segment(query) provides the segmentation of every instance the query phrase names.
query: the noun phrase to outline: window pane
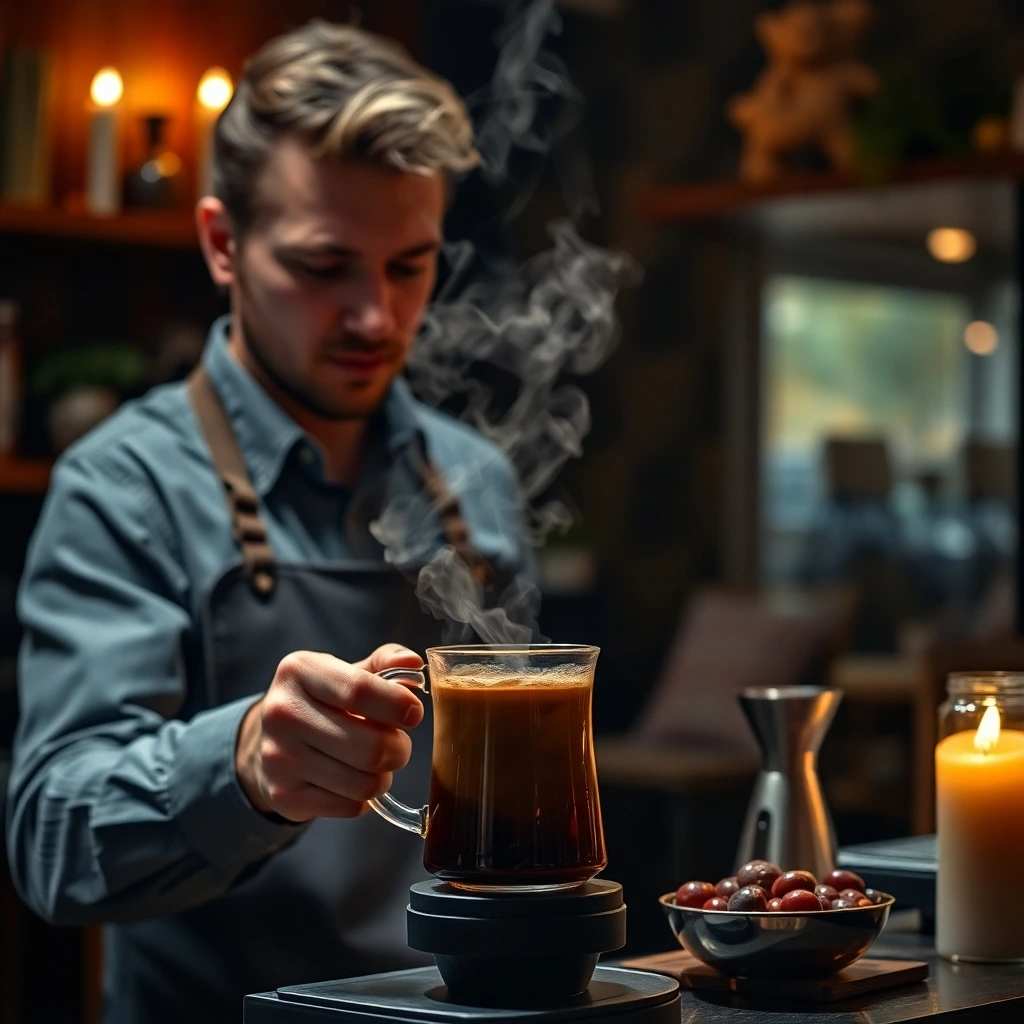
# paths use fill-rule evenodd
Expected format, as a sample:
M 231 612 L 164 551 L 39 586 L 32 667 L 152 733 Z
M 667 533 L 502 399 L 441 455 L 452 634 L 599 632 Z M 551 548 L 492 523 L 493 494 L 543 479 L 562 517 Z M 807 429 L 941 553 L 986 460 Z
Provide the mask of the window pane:
M 963 328 L 970 319 L 968 302 L 963 295 L 807 277 L 777 276 L 767 281 L 764 301 L 765 375 L 765 442 L 763 471 L 764 573 L 769 579 L 791 578 L 822 504 L 824 488 L 822 450 L 826 437 L 874 437 L 885 439 L 896 478 L 909 479 L 922 472 L 939 470 L 956 458 L 967 432 L 967 355 L 963 343 Z

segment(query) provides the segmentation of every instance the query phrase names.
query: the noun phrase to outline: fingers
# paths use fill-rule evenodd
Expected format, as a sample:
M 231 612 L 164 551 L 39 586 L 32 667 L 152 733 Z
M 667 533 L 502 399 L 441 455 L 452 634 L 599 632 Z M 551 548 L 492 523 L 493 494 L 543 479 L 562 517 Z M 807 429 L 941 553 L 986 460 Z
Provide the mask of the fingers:
M 315 700 L 332 708 L 367 719 L 384 726 L 407 728 L 418 725 L 424 715 L 422 705 L 410 688 L 397 682 L 382 679 L 371 670 L 344 662 L 329 655 L 310 652 L 297 652 L 287 656 L 279 665 L 275 680 L 298 687 Z M 382 648 L 365 660 L 381 667 L 380 660 L 391 660 L 390 667 L 397 667 L 394 654 L 378 657 Z M 397 657 L 404 659 L 405 667 L 419 668 L 419 657 L 411 653 Z
M 378 648 L 366 658 L 356 663 L 357 667 L 376 673 L 388 668 L 405 668 L 420 669 L 423 665 L 423 660 L 418 654 L 398 644 L 385 644 Z
M 323 707 L 312 711 L 317 717 L 310 720 L 311 728 L 300 737 L 308 746 L 363 772 L 377 774 L 398 771 L 407 764 L 412 752 L 411 737 L 403 730 L 381 728 L 368 720 L 361 720 L 327 707 Z
M 264 699 L 261 714 L 263 735 L 276 746 L 273 752 L 298 753 L 304 748 L 312 748 L 360 771 L 375 773 L 391 772 L 403 768 L 411 755 L 412 740 L 404 730 L 380 726 L 369 720 L 355 717 L 323 703 L 297 700 L 284 693 L 271 691 Z
M 316 817 L 353 817 L 365 812 L 367 800 L 388 791 L 392 773 L 406 766 L 412 751 L 412 739 L 404 730 L 422 721 L 423 706 L 409 687 L 375 674 L 387 668 L 420 669 L 423 663 L 418 655 L 394 643 L 379 648 L 359 664 L 350 664 L 326 654 L 299 651 L 282 659 L 269 690 L 244 719 L 236 749 L 236 769 L 246 794 L 257 809 L 273 811 L 296 822 Z
M 361 804 L 388 791 L 392 784 L 392 772 L 374 773 L 360 771 L 329 756 L 313 748 L 309 748 L 306 764 L 305 777 L 308 783 L 333 795 L 344 798 L 357 804 Z
M 295 822 L 322 816 L 344 818 L 357 816 L 365 810 L 366 801 L 385 792 L 390 787 L 393 771 L 405 766 L 411 752 L 411 738 L 404 731 L 393 729 L 386 730 L 324 707 L 312 710 L 318 718 L 289 716 L 265 696 L 260 713 L 262 733 L 259 742 L 258 788 L 262 798 L 261 809 L 272 810 Z

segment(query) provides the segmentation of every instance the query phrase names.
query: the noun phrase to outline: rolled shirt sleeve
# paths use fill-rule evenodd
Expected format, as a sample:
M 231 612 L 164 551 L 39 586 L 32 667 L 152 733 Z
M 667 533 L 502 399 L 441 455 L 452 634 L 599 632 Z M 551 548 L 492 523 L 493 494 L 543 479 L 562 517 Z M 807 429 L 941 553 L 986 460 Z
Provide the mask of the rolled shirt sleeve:
M 272 821 L 250 807 L 235 774 L 235 743 L 240 721 L 255 697 L 200 712 L 186 722 L 177 717 L 187 701 L 186 650 L 195 628 L 189 609 L 188 581 L 175 550 L 175 538 L 145 473 L 123 453 L 94 451 L 59 463 L 29 553 L 19 595 L 19 612 L 25 631 L 18 667 L 20 708 L 9 793 L 7 831 L 8 853 L 16 886 L 32 908 L 49 921 L 64 923 L 135 920 L 180 909 L 218 896 L 255 864 L 296 838 L 302 827 Z

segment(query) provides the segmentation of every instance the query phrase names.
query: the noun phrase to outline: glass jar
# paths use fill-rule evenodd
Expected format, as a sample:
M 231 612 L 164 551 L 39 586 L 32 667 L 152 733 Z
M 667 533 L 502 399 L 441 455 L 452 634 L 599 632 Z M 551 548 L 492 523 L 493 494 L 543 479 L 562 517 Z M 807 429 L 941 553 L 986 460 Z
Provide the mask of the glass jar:
M 938 857 L 936 904 L 936 950 L 952 960 L 1024 962 L 1024 887 L 1016 882 L 1024 856 L 1024 673 L 977 672 L 951 674 L 947 684 L 947 699 L 939 709 L 939 740 L 935 750 Z

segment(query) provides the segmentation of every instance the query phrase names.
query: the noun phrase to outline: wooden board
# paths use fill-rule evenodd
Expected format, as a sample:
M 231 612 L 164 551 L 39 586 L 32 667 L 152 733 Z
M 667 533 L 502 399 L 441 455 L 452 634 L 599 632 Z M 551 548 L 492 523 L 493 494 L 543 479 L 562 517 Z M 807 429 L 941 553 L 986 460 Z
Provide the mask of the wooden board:
M 929 972 L 928 964 L 919 961 L 891 960 L 864 958 L 832 976 L 814 979 L 774 979 L 732 978 L 706 965 L 683 949 L 624 961 L 623 966 L 669 974 L 678 979 L 684 988 L 820 1002 L 833 1002 L 876 991 L 925 980 Z

